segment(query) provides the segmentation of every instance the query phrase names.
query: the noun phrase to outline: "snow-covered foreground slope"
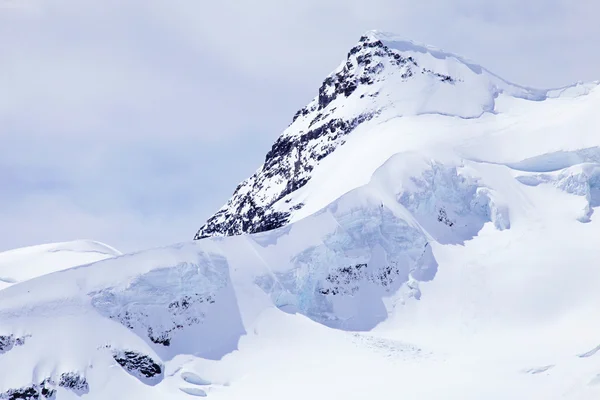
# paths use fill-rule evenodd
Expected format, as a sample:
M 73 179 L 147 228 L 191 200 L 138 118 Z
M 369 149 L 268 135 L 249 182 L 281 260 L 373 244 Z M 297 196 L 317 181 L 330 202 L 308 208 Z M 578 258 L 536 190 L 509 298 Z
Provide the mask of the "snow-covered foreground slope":
M 82 240 L 33 246 L 0 252 L 0 290 L 13 284 L 37 277 L 46 274 L 75 266 L 81 265 L 122 254 L 110 246 L 98 242 Z
M 395 155 L 380 167 L 366 185 L 354 189 L 315 214 L 279 229 L 254 235 L 209 239 L 117 257 L 31 279 L 0 291 L 0 392 L 4 398 L 45 398 L 74 399 L 83 394 L 90 399 L 189 399 L 200 395 L 218 399 L 327 399 L 331 398 L 418 399 L 597 399 L 600 393 L 600 320 L 596 314 L 600 303 L 599 224 L 593 213 L 596 185 L 595 162 L 582 155 L 565 157 L 582 163 L 552 173 L 545 158 L 515 162 L 513 167 L 485 162 L 432 159 L 411 153 Z
M 252 399 L 600 399 L 600 223 L 596 212 L 600 202 L 600 91 L 596 83 L 550 91 L 535 91 L 507 83 L 484 69 L 451 54 L 370 31 L 349 53 L 348 58 L 324 83 L 317 98 L 297 116 L 266 157 L 265 165 L 237 188 L 234 198 L 197 233 L 202 240 L 110 258 L 70 269 L 75 263 L 53 264 L 54 274 L 39 264 L 17 284 L 0 290 L 0 399 L 191 399 L 199 396 L 225 400 Z

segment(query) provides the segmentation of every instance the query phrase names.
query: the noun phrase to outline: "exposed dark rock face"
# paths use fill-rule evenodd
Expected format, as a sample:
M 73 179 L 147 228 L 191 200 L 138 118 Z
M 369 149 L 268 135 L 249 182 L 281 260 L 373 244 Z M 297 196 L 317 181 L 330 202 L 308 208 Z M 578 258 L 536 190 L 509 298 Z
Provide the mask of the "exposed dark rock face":
M 61 374 L 60 379 L 58 385 L 66 389 L 70 390 L 78 395 L 82 395 L 89 392 L 89 385 L 85 377 L 83 377 L 77 373 L 73 372 L 69 372 Z
M 431 74 L 437 77 L 443 82 L 453 83 L 457 81 L 452 77 L 448 75 L 437 73 L 429 69 L 422 68 L 424 69 L 420 72 L 424 74 L 426 73 Z
M 0 394 L 0 399 L 5 400 L 55 400 L 57 383 L 53 378 L 49 377 L 38 384 L 34 384 L 30 386 L 19 388 L 9 390 Z M 89 386 L 87 380 L 76 372 L 66 372 L 61 374 L 57 385 L 71 391 L 80 396 L 89 392 Z
M 323 295 L 355 295 L 359 289 L 361 281 L 368 281 L 384 288 L 391 286 L 400 276 L 400 269 L 394 264 L 387 265 L 370 271 L 366 263 L 360 263 L 351 266 L 340 268 L 328 274 L 325 280 L 325 285 L 318 290 Z
M 149 356 L 133 351 L 126 350 L 124 351 L 118 351 L 113 353 L 113 357 L 117 363 L 129 373 L 145 383 L 154 382 L 152 383 L 157 383 L 162 380 L 163 370 L 161 365 L 156 362 Z
M 21 337 L 17 337 L 12 334 L 10 335 L 0 335 L 0 354 L 6 353 L 6 352 L 10 351 L 13 347 L 18 346 L 24 345 L 25 340 L 28 336 Z
M 365 270 L 368 264 L 360 263 L 355 265 L 341 268 L 329 274 L 326 278 L 326 282 L 330 284 L 330 287 L 318 289 L 320 293 L 326 295 L 336 295 L 341 294 L 350 295 L 355 293 L 358 289 L 357 283 L 365 278 Z
M 294 204 L 289 207 L 289 211 L 278 211 L 273 209 L 274 204 L 289 194 L 304 186 L 310 179 L 310 173 L 320 160 L 330 154 L 340 145 L 344 143 L 343 137 L 347 135 L 362 123 L 370 120 L 376 113 L 362 115 L 350 120 L 332 119 L 298 136 L 283 136 L 278 139 L 267 154 L 262 168 L 250 178 L 237 187 L 232 198 L 227 205 L 210 218 L 195 236 L 195 240 L 212 236 L 227 236 L 268 231 L 281 227 L 289 221 L 292 211 L 301 208 L 302 204 Z M 273 183 L 277 188 L 271 187 Z
M 6 392 L 0 393 L 0 399 L 5 400 L 54 400 L 56 392 L 53 384 L 48 378 L 39 384 L 34 384 L 30 386 L 14 389 L 10 389 Z
M 371 281 L 381 286 L 386 288 L 392 285 L 398 278 L 401 272 L 400 268 L 395 264 L 390 264 L 392 265 L 387 265 L 377 270 L 370 278 Z
M 407 80 L 417 74 L 429 74 L 443 83 L 454 84 L 455 80 L 449 76 L 420 67 L 412 56 L 407 56 L 399 50 L 390 48 L 374 37 L 362 36 L 356 46 L 351 48 L 344 63 L 324 80 L 314 100 L 295 114 L 291 124 L 276 141 L 266 155 L 263 166 L 253 175 L 237 187 L 231 199 L 198 230 L 195 240 L 213 236 L 228 236 L 272 230 L 287 224 L 294 211 L 303 205 L 279 201 L 304 186 L 311 178 L 313 169 L 326 157 L 346 142 L 345 137 L 362 124 L 379 115 L 381 108 L 372 101 L 380 94 L 376 84 L 385 80 L 387 75 L 399 75 L 402 80 Z M 353 106 L 359 104 L 358 113 L 350 114 L 344 110 L 345 99 L 352 97 Z
M 454 222 L 449 218 L 445 209 L 446 208 L 440 208 L 438 213 L 438 217 L 437 218 L 438 222 L 441 222 L 450 227 L 454 226 Z

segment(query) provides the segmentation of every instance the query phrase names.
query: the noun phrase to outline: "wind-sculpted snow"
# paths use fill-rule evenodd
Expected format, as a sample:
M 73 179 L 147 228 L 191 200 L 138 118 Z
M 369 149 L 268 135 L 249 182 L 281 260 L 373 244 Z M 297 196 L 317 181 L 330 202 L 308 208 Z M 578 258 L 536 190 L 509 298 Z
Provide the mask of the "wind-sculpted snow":
M 88 240 L 81 240 L 69 242 L 55 243 L 33 246 L 0 252 L 0 290 L 19 282 L 56 271 L 120 255 L 121 253 L 115 249 L 102 243 Z
M 569 151 L 560 151 L 543 154 L 514 163 L 507 164 L 510 168 L 521 171 L 543 173 L 556 171 L 580 164 L 589 163 L 593 163 L 600 164 L 600 147 L 592 147 Z

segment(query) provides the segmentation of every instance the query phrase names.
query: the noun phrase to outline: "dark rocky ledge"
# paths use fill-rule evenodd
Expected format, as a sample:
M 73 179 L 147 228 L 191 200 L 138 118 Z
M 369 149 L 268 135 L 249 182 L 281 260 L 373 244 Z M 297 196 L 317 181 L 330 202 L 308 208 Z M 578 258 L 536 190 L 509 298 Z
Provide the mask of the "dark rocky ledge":
M 86 378 L 75 372 L 65 372 L 60 375 L 58 383 L 50 377 L 45 379 L 38 384 L 33 384 L 30 386 L 10 389 L 0 394 L 0 399 L 5 400 L 54 400 L 56 397 L 56 386 L 62 387 L 73 392 L 79 396 L 89 393 L 89 386 Z
M 127 350 L 123 351 L 117 351 L 113 353 L 113 357 L 120 366 L 133 376 L 148 384 L 150 380 L 156 382 L 162 380 L 163 370 L 161 365 L 148 356 L 134 351 Z
M 0 354 L 6 353 L 16 346 L 21 346 L 25 344 L 25 341 L 28 336 L 18 337 L 12 334 L 10 335 L 0 335 Z

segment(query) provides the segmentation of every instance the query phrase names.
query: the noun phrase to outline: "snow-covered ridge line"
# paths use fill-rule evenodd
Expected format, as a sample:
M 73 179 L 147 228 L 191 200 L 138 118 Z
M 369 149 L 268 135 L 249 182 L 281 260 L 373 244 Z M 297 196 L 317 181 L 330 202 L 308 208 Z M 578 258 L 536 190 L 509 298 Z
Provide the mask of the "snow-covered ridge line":
M 90 240 L 83 240 L 76 240 L 72 241 L 43 244 L 23 247 L 7 250 L 0 253 L 0 257 L 16 256 L 22 254 L 28 254 L 45 251 L 54 252 L 62 251 L 85 252 L 94 252 L 115 255 L 123 254 L 113 247 L 101 242 Z
M 508 81 L 475 62 L 464 57 L 431 45 L 404 38 L 396 34 L 379 30 L 371 30 L 364 34 L 373 40 L 379 40 L 388 47 L 399 51 L 425 53 L 431 54 L 434 57 L 440 59 L 453 58 L 469 67 L 474 73 L 479 74 L 485 73 L 492 77 L 497 79 L 501 84 L 515 89 L 510 91 L 512 96 L 519 97 L 530 100 L 544 100 L 547 96 L 548 90 L 523 86 Z
M 571 94 L 577 92 L 578 95 L 585 95 L 595 88 L 600 85 L 600 80 L 586 82 L 580 81 L 562 87 L 546 88 L 536 88 L 522 85 L 511 82 L 501 77 L 495 73 L 472 60 L 462 56 L 428 44 L 405 38 L 394 33 L 378 30 L 370 30 L 365 33 L 364 36 L 380 41 L 390 48 L 410 52 L 428 53 L 439 59 L 453 58 L 465 64 L 474 72 L 478 74 L 485 73 L 495 78 L 504 85 L 515 89 L 509 92 L 511 96 L 537 101 L 541 101 L 550 98 L 555 98 L 567 93 Z
M 121 255 L 119 251 L 112 247 L 100 242 L 88 240 L 78 240 L 69 242 L 54 243 L 21 248 L 0 252 L 0 290 L 14 284 L 43 275 L 81 265 Z

